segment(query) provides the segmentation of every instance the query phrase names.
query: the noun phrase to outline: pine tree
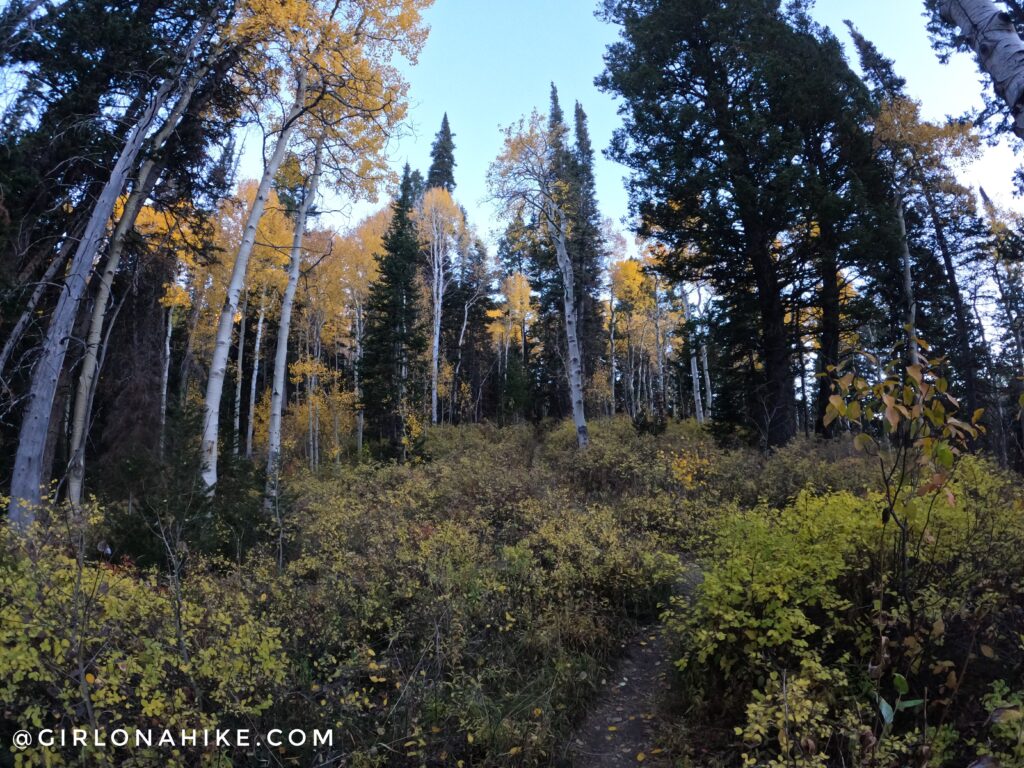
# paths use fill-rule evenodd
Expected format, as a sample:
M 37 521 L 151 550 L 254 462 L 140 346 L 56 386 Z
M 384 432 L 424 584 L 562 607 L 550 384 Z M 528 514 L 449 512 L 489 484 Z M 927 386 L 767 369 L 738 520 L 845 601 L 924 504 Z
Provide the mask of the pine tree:
M 622 25 L 622 36 L 606 53 L 607 70 L 598 80 L 599 86 L 624 98 L 625 125 L 613 137 L 612 156 L 635 171 L 630 187 L 632 207 L 641 216 L 643 234 L 658 238 L 668 246 L 668 277 L 707 280 L 748 318 L 751 311 L 758 320 L 758 333 L 745 341 L 752 370 L 755 377 L 746 406 L 728 414 L 738 422 L 755 425 L 765 446 L 781 446 L 796 434 L 793 339 L 787 323 L 787 293 L 793 279 L 792 264 L 776 247 L 779 237 L 800 221 L 795 204 L 803 170 L 792 161 L 799 151 L 800 136 L 786 120 L 786 105 L 779 103 L 773 90 L 791 32 L 778 2 L 694 0 L 682 3 L 667 0 L 615 0 L 605 4 L 604 17 Z
M 426 178 L 426 188 L 445 188 L 449 193 L 453 193 L 456 185 L 454 178 L 454 169 L 456 165 L 454 154 L 455 145 L 446 112 L 442 121 L 441 127 L 432 145 L 431 154 L 432 161 Z
M 366 325 L 361 372 L 366 415 L 370 431 L 382 439 L 386 453 L 405 459 L 409 446 L 407 419 L 415 410 L 419 392 L 410 385 L 419 356 L 425 350 L 426 342 L 420 322 L 419 292 L 416 279 L 421 253 L 419 240 L 412 216 L 415 192 L 412 172 L 406 164 L 398 196 L 392 206 L 392 219 L 383 240 L 383 253 L 377 258 L 378 278 L 371 288 L 367 304 Z
M 902 216 L 907 234 L 904 255 L 912 267 L 912 295 L 906 298 L 914 306 L 915 322 L 924 337 L 953 359 L 955 380 L 961 385 L 968 413 L 979 405 L 979 371 L 982 365 L 976 342 L 981 330 L 973 317 L 965 292 L 966 283 L 963 266 L 980 258 L 979 242 L 984 236 L 984 225 L 976 214 L 973 192 L 958 183 L 952 162 L 973 157 L 978 151 L 978 140 L 969 127 L 955 121 L 940 126 L 921 120 L 919 106 L 905 92 L 905 80 L 896 74 L 894 65 L 848 23 L 879 112 L 874 130 L 880 157 L 891 169 L 898 216 Z
M 594 376 L 604 349 L 602 304 L 599 297 L 604 251 L 600 227 L 601 223 L 597 202 L 593 163 L 594 153 L 589 134 L 586 114 L 578 101 L 575 106 L 574 121 L 575 145 L 572 152 L 572 161 L 568 174 L 574 200 L 569 248 L 574 268 L 579 336 L 582 350 L 584 375 L 588 380 Z

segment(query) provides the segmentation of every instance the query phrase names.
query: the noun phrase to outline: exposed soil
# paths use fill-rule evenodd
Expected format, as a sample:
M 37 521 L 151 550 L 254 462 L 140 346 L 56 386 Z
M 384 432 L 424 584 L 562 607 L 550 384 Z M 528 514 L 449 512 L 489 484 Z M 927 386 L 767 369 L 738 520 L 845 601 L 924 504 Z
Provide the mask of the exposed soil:
M 670 765 L 668 754 L 659 742 L 660 728 L 659 713 L 669 691 L 674 660 L 672 648 L 660 623 L 645 627 L 624 644 L 623 655 L 617 667 L 603 682 L 603 692 L 578 727 L 566 745 L 565 756 L 573 768 L 618 768 L 624 766 L 654 766 L 659 768 Z M 701 575 L 696 565 L 692 565 L 677 585 L 677 593 L 690 596 L 700 581 Z

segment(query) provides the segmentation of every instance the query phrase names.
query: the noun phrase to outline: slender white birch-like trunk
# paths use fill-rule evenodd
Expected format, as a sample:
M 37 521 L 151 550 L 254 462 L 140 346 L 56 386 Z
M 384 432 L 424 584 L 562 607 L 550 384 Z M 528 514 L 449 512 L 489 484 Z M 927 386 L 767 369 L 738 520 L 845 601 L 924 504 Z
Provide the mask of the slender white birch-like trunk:
M 88 331 L 83 359 L 78 378 L 72 420 L 72 434 L 69 447 L 70 461 L 68 471 L 68 500 L 76 508 L 81 502 L 85 470 L 85 444 L 89 426 L 91 406 L 99 370 L 98 350 L 106 321 L 110 294 L 127 238 L 135 223 L 145 201 L 157 180 L 160 164 L 154 155 L 163 147 L 180 124 L 198 87 L 223 49 L 223 43 L 218 45 L 207 56 L 203 64 L 192 73 L 182 88 L 178 99 L 159 130 L 149 142 L 150 156 L 143 163 L 110 240 L 106 262 L 102 271 Z
M 291 251 L 288 282 L 282 298 L 274 366 L 268 436 L 267 481 L 267 504 L 270 508 L 278 498 L 281 442 L 281 425 L 286 377 L 288 344 L 294 299 L 301 270 L 303 241 L 308 213 L 316 195 L 321 171 L 322 141 L 318 141 L 314 153 L 314 168 L 303 192 L 303 197 L 296 214 L 294 235 Z
M 266 309 L 265 304 L 266 299 L 265 290 L 261 294 L 260 305 L 254 342 L 253 368 L 249 394 L 249 405 L 246 435 L 245 457 L 251 460 L 253 449 L 253 442 L 256 402 L 257 380 L 259 370 L 261 346 Z
M 958 27 L 964 37 L 977 55 L 981 66 L 992 78 L 996 94 L 1007 104 L 1014 119 L 1014 132 L 1024 138 L 1024 43 L 1019 36 L 1012 17 L 990 0 L 942 0 L 940 9 L 943 20 Z
M 432 262 L 432 284 L 431 288 L 432 306 L 431 376 L 431 423 L 436 425 L 438 421 L 438 392 L 440 345 L 444 291 L 444 266 L 442 257 L 433 257 Z
M 171 345 L 173 330 L 174 306 L 168 308 L 162 358 L 160 404 L 159 420 L 158 453 L 159 459 L 163 462 L 165 450 L 165 437 L 168 394 L 169 374 L 171 358 Z
M 616 321 L 614 289 L 610 289 L 609 298 L 609 337 L 610 359 L 610 374 L 609 378 L 610 392 L 610 416 L 614 416 L 616 411 L 615 387 L 616 373 L 615 328 Z
M 563 306 L 568 356 L 566 363 L 573 419 L 576 430 L 578 447 L 585 448 L 589 445 L 589 435 L 584 408 L 582 370 L 582 360 L 578 336 L 574 284 L 574 274 L 572 262 L 567 250 L 565 213 L 557 209 L 553 216 L 549 209 L 548 216 L 554 230 L 554 242 L 563 285 Z
M 713 398 L 708 359 L 708 351 L 707 344 L 701 344 L 701 359 L 703 370 L 705 401 L 705 414 L 706 418 L 713 418 L 712 412 L 713 406 Z
M 701 380 L 697 357 L 697 351 L 694 341 L 692 330 L 687 341 L 690 348 L 690 361 L 692 385 L 695 413 L 698 424 L 703 425 L 705 420 L 701 391 Z M 684 288 L 683 296 L 685 315 L 688 324 L 693 324 L 692 306 Z
M 257 193 L 248 217 L 240 246 L 232 271 L 219 321 L 206 389 L 202 445 L 202 478 L 206 487 L 212 491 L 217 481 L 219 414 L 230 349 L 231 336 L 240 293 L 244 284 L 248 265 L 255 243 L 258 226 L 268 199 L 273 178 L 284 159 L 289 142 L 305 105 L 305 74 L 299 73 L 294 103 L 285 120 L 270 158 L 266 162 Z
M 240 420 L 243 385 L 244 361 L 245 328 L 248 303 L 248 292 L 246 291 L 242 302 L 239 328 L 238 345 L 236 360 L 236 381 L 233 420 L 233 452 L 235 456 L 239 455 L 241 447 Z
M 97 251 L 131 170 L 146 142 L 146 138 L 158 115 L 180 83 L 177 76 L 165 80 L 150 99 L 138 121 L 129 132 L 108 179 L 99 195 L 65 275 L 63 288 L 50 321 L 41 354 L 33 370 L 29 399 L 23 416 L 11 485 L 9 519 L 13 528 L 23 530 L 33 523 L 49 472 L 44 460 L 54 400 L 80 303 L 85 294 Z M 190 41 L 181 58 L 188 63 L 197 46 L 209 33 L 210 24 L 206 24 Z

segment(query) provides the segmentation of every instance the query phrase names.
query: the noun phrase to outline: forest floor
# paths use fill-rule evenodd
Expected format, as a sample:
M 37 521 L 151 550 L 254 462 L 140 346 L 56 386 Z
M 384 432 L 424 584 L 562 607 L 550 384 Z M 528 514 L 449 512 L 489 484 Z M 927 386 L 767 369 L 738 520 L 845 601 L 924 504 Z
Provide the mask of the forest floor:
M 669 751 L 661 743 L 665 731 L 663 715 L 671 687 L 671 677 L 675 659 L 672 645 L 661 622 L 640 627 L 637 633 L 623 644 L 623 654 L 618 664 L 602 682 L 604 690 L 570 737 L 565 749 L 565 755 L 572 768 L 617 768 L 640 765 L 659 767 L 671 765 Z M 699 567 L 693 562 L 676 585 L 675 593 L 690 598 L 702 578 Z

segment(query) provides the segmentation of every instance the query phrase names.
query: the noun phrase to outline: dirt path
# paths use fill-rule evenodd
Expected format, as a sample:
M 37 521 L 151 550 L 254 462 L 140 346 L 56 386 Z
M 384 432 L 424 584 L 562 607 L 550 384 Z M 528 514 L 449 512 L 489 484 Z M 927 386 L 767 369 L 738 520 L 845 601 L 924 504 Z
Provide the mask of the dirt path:
M 644 628 L 625 644 L 623 656 L 616 669 L 604 679 L 602 694 L 566 744 L 565 756 L 574 768 L 617 768 L 623 766 L 666 766 L 670 764 L 664 749 L 658 742 L 660 706 L 669 689 L 674 660 L 670 643 L 661 624 L 654 624 Z M 677 594 L 690 595 L 700 581 L 700 570 L 693 564 L 677 585 Z

